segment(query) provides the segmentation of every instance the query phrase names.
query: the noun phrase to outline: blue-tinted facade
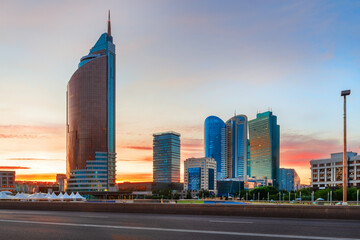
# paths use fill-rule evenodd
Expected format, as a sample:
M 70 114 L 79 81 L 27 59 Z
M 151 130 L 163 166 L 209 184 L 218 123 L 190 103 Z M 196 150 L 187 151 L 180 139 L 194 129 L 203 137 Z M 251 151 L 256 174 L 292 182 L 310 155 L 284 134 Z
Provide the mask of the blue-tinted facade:
M 188 168 L 188 190 L 194 191 L 196 190 L 200 190 L 201 188 L 201 168 L 199 167 L 195 167 L 197 168 Z
M 209 169 L 208 172 L 208 178 L 209 184 L 208 182 L 209 186 L 209 190 L 215 190 L 215 180 L 214 175 L 215 177 L 214 170 L 215 169 Z
M 279 160 L 280 144 L 280 127 L 277 123 L 277 117 L 269 111 L 267 112 L 257 114 L 257 118 L 253 120 L 249 121 L 249 129 L 250 151 L 251 172 L 251 176 L 259 178 L 265 178 L 274 180 L 274 185 L 278 187 L 279 177 L 279 166 L 280 158 Z
M 250 142 L 248 138 L 247 143 L 247 176 L 251 176 L 251 168 L 250 153 Z
M 167 132 L 163 133 L 153 134 L 153 181 L 156 183 L 165 183 L 180 182 L 180 134 L 173 132 Z
M 108 158 L 115 158 L 115 156 L 109 156 L 109 154 L 105 152 L 95 152 L 95 160 L 88 160 L 86 163 L 86 168 L 84 169 L 72 170 L 70 177 L 67 182 L 67 190 L 72 191 L 86 192 L 101 191 L 107 191 L 108 187 L 108 169 L 109 165 Z
M 244 115 L 237 115 L 230 119 L 226 123 L 226 150 L 227 170 L 227 174 L 228 178 L 237 178 L 247 176 L 248 147 L 247 130 L 247 117 Z
M 300 179 L 298 175 L 295 170 L 296 169 L 288 169 L 280 168 L 279 171 L 279 190 L 285 190 L 289 192 L 298 190 L 300 186 Z
M 248 126 L 248 121 L 246 115 L 237 115 L 230 119 L 225 123 L 219 118 L 215 116 L 206 117 L 204 130 L 205 148 L 205 156 L 216 159 L 217 164 L 217 179 L 220 180 L 226 178 L 234 178 L 243 177 L 248 175 Z
M 226 172 L 225 149 L 225 123 L 219 118 L 215 116 L 210 116 L 206 118 L 204 126 L 205 153 L 205 157 L 212 158 L 216 160 L 217 166 L 217 179 L 222 179 L 226 177 Z

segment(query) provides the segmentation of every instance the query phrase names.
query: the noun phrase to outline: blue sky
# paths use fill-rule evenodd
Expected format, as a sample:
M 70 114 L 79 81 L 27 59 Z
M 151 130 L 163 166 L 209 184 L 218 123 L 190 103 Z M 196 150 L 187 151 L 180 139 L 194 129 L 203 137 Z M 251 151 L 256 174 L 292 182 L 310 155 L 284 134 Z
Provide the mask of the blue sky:
M 360 144 L 360 68 L 360 1 L 139 1 L 13 1 L 0 4 L 0 113 L 0 165 L 31 166 L 31 169 L 18 170 L 20 174 L 65 172 L 65 95 L 67 82 L 76 69 L 80 58 L 86 54 L 106 28 L 107 12 L 111 8 L 112 33 L 117 50 L 117 127 L 118 175 L 124 175 L 132 173 L 150 177 L 152 170 L 151 154 L 152 133 L 165 130 L 173 130 L 181 133 L 183 145 L 182 161 L 191 156 L 203 156 L 203 121 L 209 115 L 216 115 L 225 120 L 231 117 L 235 112 L 245 114 L 251 119 L 260 111 L 273 110 L 281 126 L 282 144 L 281 166 L 286 167 L 295 167 L 304 179 L 308 178 L 310 173 L 308 161 L 313 157 L 327 157 L 331 152 L 341 151 L 342 121 L 342 101 L 339 91 L 350 88 L 352 93 L 348 100 L 348 132 L 350 150 L 357 151 Z M 8 159 L 39 158 L 49 160 L 16 161 Z

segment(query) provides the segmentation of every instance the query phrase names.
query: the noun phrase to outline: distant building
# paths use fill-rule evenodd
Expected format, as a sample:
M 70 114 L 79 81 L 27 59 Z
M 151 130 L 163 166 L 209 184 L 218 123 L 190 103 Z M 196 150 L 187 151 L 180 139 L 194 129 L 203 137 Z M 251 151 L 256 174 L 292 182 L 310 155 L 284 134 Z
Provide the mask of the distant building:
M 153 134 L 153 179 L 154 183 L 165 183 L 180 182 L 180 134 L 175 132 L 170 131 L 170 132 L 159 133 Z
M 248 190 L 253 189 L 258 187 L 273 186 L 273 180 L 271 179 L 262 179 L 252 178 L 248 178 L 244 184 L 244 189 Z
M 111 35 L 110 18 L 109 14 L 108 27 L 108 31 L 102 34 L 96 43 L 90 50 L 89 54 L 81 58 L 77 69 L 72 76 L 67 85 L 67 112 L 66 116 L 67 162 L 67 191 L 97 192 L 116 191 L 115 180 L 116 176 L 115 121 L 115 71 L 115 46 Z
M 289 192 L 291 191 L 295 191 L 300 189 L 300 179 L 298 175 L 295 170 L 296 169 L 290 169 L 280 168 L 279 171 L 279 190 L 285 190 Z
M 225 123 L 219 118 L 215 116 L 210 116 L 205 119 L 204 128 L 205 153 L 205 157 L 209 158 L 213 158 L 216 162 L 217 166 L 216 165 L 217 173 L 217 179 L 222 179 L 227 177 L 226 161 L 225 148 Z
M 243 115 L 238 115 L 233 117 L 226 122 L 226 150 L 227 172 L 227 178 L 237 178 L 247 176 L 247 166 L 248 144 L 247 139 L 248 123 L 247 116 Z
M 256 179 L 262 178 L 273 179 L 275 186 L 278 186 L 279 163 L 280 161 L 279 157 L 280 147 L 280 127 L 277 123 L 277 117 L 269 111 L 267 112 L 257 114 L 257 118 L 249 121 L 249 132 L 250 150 L 250 154 L 251 176 L 258 178 Z
M 11 191 L 11 192 L 15 190 L 15 171 L 0 171 L 0 178 L 1 180 L 0 191 Z
M 39 193 L 37 192 L 47 193 L 58 192 L 59 190 L 59 184 L 58 184 L 54 182 L 43 182 L 25 181 L 16 181 L 15 186 L 15 188 L 16 192 L 33 193 Z
M 311 170 L 311 187 L 323 189 L 329 187 L 342 187 L 343 181 L 343 153 L 332 153 L 329 159 L 310 160 Z M 353 152 L 347 152 L 347 158 L 348 186 L 355 187 L 360 187 L 360 157 L 357 153 Z
M 202 190 L 206 190 L 215 192 L 217 188 L 216 181 L 216 162 L 213 158 L 190 158 L 185 161 L 184 166 L 184 189 L 185 191 L 189 190 L 195 192 Z
M 231 196 L 238 195 L 240 191 L 244 189 L 244 181 L 240 179 L 233 178 L 229 178 L 227 179 L 222 179 L 218 181 L 217 182 L 217 195 L 220 196 Z
M 56 177 L 56 181 L 59 186 L 59 190 L 60 192 L 64 192 L 65 191 L 65 187 L 66 179 L 67 179 L 66 174 L 57 174 Z
M 119 183 L 117 184 L 119 192 L 120 191 L 151 191 L 152 189 L 152 182 L 126 182 L 122 183 Z

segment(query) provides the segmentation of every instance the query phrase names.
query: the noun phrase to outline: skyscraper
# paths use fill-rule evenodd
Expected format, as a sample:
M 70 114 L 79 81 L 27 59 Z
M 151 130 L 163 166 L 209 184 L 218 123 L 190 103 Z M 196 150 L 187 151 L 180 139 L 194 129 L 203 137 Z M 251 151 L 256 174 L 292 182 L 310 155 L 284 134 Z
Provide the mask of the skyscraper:
M 204 128 L 205 152 L 205 157 L 215 159 L 216 163 L 217 175 L 217 179 L 221 179 L 226 178 L 227 174 L 225 154 L 225 123 L 219 118 L 215 116 L 210 116 L 205 119 Z
M 247 131 L 248 133 L 247 118 L 245 115 L 238 115 L 231 118 L 225 123 L 219 118 L 215 116 L 210 116 L 206 118 L 204 126 L 205 152 L 205 157 L 214 158 L 217 163 L 217 178 L 218 180 L 226 178 L 237 178 L 247 176 L 248 146 L 248 142 Z
M 274 180 L 274 185 L 277 186 L 279 179 L 279 166 L 280 158 L 279 160 L 280 137 L 280 127 L 277 123 L 277 117 L 269 111 L 262 113 L 258 113 L 256 119 L 250 120 L 249 125 L 250 156 L 251 170 L 251 176 L 254 176 L 258 178 L 265 178 Z
M 228 178 L 237 178 L 247 176 L 247 157 L 248 153 L 247 134 L 247 116 L 243 115 L 238 115 L 233 117 L 226 122 L 226 152 L 227 170 L 227 174 Z
M 153 183 L 176 183 L 180 182 L 180 134 L 175 132 L 170 131 L 170 132 L 159 133 L 153 134 Z
M 115 168 L 116 164 L 115 141 L 115 47 L 111 33 L 110 13 L 109 11 L 108 28 L 107 33 L 103 33 L 94 46 L 90 50 L 89 54 L 81 58 L 77 69 L 68 83 L 67 90 L 67 123 L 66 127 L 67 147 L 67 189 L 71 191 L 111 191 L 115 190 Z

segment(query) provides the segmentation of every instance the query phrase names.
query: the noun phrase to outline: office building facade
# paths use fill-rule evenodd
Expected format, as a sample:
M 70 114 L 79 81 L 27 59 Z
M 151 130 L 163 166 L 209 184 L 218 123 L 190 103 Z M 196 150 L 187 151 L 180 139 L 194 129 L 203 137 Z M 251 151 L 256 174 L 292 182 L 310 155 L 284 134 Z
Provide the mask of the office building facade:
M 248 124 L 247 116 L 243 115 L 237 115 L 230 119 L 226 123 L 226 151 L 227 173 L 227 178 L 239 178 L 247 176 L 247 168 L 248 142 L 247 131 L 248 127 L 247 122 Z
M 111 35 L 110 16 L 109 14 L 108 29 L 107 33 L 103 33 L 90 51 L 89 54 L 81 58 L 78 68 L 72 76 L 67 87 L 67 116 L 66 120 L 67 154 L 67 191 L 116 191 L 115 181 L 116 171 L 115 128 L 115 46 Z
M 217 162 L 212 158 L 203 157 L 205 158 L 190 158 L 185 161 L 184 166 L 184 189 L 185 191 L 189 190 L 194 192 L 202 190 L 216 191 L 217 187 L 216 180 L 217 182 L 216 176 L 216 172 Z
M 256 119 L 250 120 L 249 123 L 249 131 L 250 153 L 251 176 L 259 179 L 262 178 L 272 179 L 275 186 L 278 186 L 279 179 L 278 174 L 279 174 L 280 150 L 280 127 L 277 123 L 277 117 L 270 111 L 262 113 L 258 113 Z
M 180 183 L 180 134 L 175 132 L 169 132 L 159 133 L 153 134 L 153 183 Z
M 217 179 L 219 180 L 227 178 L 242 178 L 248 176 L 248 154 L 249 156 L 248 147 L 248 120 L 246 115 L 238 115 L 231 118 L 225 123 L 219 118 L 215 116 L 210 116 L 206 118 L 204 126 L 205 152 L 205 157 L 214 158 L 217 163 Z
M 11 192 L 15 190 L 15 171 L 0 171 L 0 181 L 1 179 L 0 191 L 9 191 Z
M 295 170 L 296 169 L 290 169 L 280 168 L 279 171 L 279 190 L 284 190 L 289 192 L 292 191 L 296 191 L 300 189 L 300 179 L 298 175 Z
M 225 149 L 225 123 L 219 118 L 215 116 L 210 116 L 205 119 L 204 128 L 205 153 L 205 157 L 209 158 L 213 158 L 216 162 L 217 175 L 217 179 L 221 179 L 226 178 L 227 174 L 226 164 Z
M 310 160 L 311 170 L 311 187 L 315 188 L 324 189 L 330 187 L 342 187 L 343 183 L 343 153 L 332 153 L 330 158 L 326 159 Z M 357 153 L 353 152 L 347 152 L 347 166 L 348 186 L 353 187 L 360 187 L 360 157 Z

